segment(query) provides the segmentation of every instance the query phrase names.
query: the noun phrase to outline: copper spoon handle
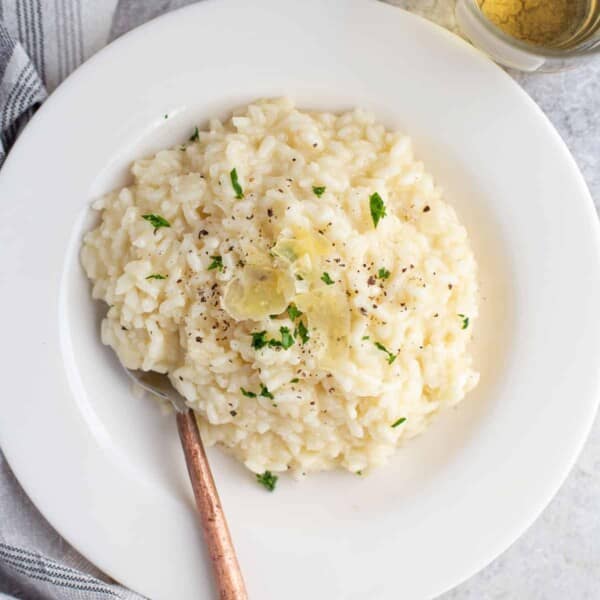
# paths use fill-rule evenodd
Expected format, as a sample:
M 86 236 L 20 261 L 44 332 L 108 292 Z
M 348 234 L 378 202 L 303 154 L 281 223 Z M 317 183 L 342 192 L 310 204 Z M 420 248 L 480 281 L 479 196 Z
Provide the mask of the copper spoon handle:
M 247 593 L 227 524 L 203 446 L 193 411 L 189 410 L 177 413 L 177 425 L 196 502 L 198 512 L 212 563 L 220 600 L 247 600 Z

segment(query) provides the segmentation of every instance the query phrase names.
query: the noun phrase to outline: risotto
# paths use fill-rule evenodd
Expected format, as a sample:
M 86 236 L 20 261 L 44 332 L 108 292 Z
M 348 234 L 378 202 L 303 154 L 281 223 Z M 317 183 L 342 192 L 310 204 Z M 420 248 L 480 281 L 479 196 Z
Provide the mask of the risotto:
M 206 131 L 195 129 L 187 142 L 132 164 L 133 183 L 98 200 L 93 206 L 102 214 L 99 226 L 85 236 L 81 259 L 93 286 L 93 296 L 110 305 L 101 327 L 102 341 L 113 348 L 126 368 L 164 372 L 197 413 L 204 443 L 224 445 L 253 472 L 293 470 L 297 474 L 340 467 L 360 473 L 385 462 L 402 442 L 422 432 L 441 408 L 457 405 L 479 380 L 467 348 L 479 306 L 476 265 L 466 231 L 422 164 L 414 159 L 409 137 L 388 131 L 363 109 L 341 114 L 300 111 L 287 99 L 259 101 L 236 112 L 225 124 L 213 119 Z

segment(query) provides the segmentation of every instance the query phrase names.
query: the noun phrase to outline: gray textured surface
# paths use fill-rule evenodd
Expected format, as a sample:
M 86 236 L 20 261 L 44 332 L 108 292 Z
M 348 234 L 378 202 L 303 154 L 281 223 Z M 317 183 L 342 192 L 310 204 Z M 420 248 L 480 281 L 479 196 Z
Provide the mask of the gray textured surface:
M 443 596 L 438 600 L 600 600 L 600 419 L 597 418 L 591 434 L 575 467 L 555 498 L 529 530 L 492 564 L 469 580 Z M 593 61 L 574 70 L 553 74 L 525 74 L 511 73 L 544 111 L 566 142 L 585 177 L 597 207 L 600 211 L 600 56 Z M 392 0 L 392 3 L 414 11 L 454 30 L 453 0 Z

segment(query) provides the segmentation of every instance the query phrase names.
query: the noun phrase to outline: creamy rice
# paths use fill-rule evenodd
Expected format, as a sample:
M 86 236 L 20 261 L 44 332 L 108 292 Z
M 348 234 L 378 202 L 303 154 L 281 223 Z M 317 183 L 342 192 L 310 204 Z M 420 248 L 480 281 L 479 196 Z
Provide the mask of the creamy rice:
M 226 123 L 213 120 L 189 142 L 133 163 L 133 184 L 102 197 L 93 207 L 101 212 L 101 224 L 85 237 L 81 260 L 93 286 L 93 296 L 111 305 L 101 327 L 102 341 L 113 348 L 126 368 L 164 371 L 198 414 L 203 439 L 207 444 L 222 443 L 253 472 L 292 470 L 297 473 L 341 467 L 360 473 L 383 463 L 403 441 L 422 432 L 439 409 L 457 404 L 478 383 L 467 348 L 478 309 L 476 265 L 466 232 L 421 163 L 414 159 L 410 139 L 401 133 L 387 131 L 362 109 L 340 114 L 299 111 L 289 99 L 259 101 L 239 111 Z M 379 197 L 387 213 L 375 225 Z

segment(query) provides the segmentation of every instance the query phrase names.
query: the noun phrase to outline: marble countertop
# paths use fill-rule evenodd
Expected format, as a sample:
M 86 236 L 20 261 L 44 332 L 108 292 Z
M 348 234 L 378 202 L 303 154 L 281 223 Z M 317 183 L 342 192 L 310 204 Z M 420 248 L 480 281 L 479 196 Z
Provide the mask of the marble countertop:
M 589 438 L 576 465 L 554 499 L 528 531 L 489 566 L 455 589 L 441 596 L 439 600 L 484 600 L 501 599 L 546 600 L 597 600 L 600 596 L 600 418 L 597 418 Z M 597 209 L 600 209 L 600 56 L 592 62 L 573 70 L 552 74 L 526 74 L 511 72 L 516 81 L 528 92 L 550 119 L 570 149 L 588 184 Z M 420 14 L 452 30 L 457 30 L 454 18 L 454 0 L 389 0 L 394 4 Z

